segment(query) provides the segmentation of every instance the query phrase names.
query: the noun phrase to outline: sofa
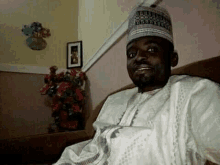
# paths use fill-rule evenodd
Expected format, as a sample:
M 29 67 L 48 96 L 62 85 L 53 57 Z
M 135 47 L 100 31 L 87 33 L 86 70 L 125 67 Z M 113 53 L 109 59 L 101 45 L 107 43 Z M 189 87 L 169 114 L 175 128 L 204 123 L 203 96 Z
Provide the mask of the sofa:
M 90 116 L 86 122 L 84 130 L 69 132 L 65 132 L 49 134 L 36 135 L 24 137 L 9 139 L 0 140 L 0 153 L 3 164 L 15 164 L 31 164 L 35 163 L 42 164 L 50 164 L 55 162 L 60 158 L 61 154 L 66 146 L 74 144 L 92 138 L 95 132 L 93 129 L 92 124 L 96 119 L 102 106 L 107 98 L 107 96 L 93 111 L 93 112 Z M 220 84 L 220 56 L 212 58 L 192 63 L 172 70 L 172 75 L 180 75 L 184 74 L 206 78 L 216 82 Z M 108 96 L 117 92 L 134 87 L 134 84 L 131 84 L 109 94 Z M 213 163 L 207 161 L 206 165 L 213 164 Z

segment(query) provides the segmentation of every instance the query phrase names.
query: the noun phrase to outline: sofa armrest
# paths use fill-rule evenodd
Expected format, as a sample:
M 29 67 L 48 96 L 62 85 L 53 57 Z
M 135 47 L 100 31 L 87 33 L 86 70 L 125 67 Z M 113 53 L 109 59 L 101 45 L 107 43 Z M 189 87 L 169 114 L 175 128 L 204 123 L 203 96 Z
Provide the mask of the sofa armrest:
M 37 163 L 54 163 L 60 158 L 61 154 L 65 148 L 66 147 L 73 144 L 90 139 L 91 137 L 87 134 L 85 130 L 81 130 L 79 131 L 67 132 L 48 134 L 36 135 L 24 137 L 10 139 L 6 139 L 0 140 L 0 147 L 1 163 L 3 159 L 3 163 L 8 164 L 12 163 L 13 164 L 16 160 L 16 164 Z

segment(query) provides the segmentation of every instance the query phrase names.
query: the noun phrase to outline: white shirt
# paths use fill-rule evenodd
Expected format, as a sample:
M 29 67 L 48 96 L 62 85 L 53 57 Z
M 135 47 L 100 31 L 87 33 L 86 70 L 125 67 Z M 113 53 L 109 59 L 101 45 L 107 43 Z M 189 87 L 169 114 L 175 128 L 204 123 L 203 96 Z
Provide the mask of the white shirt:
M 165 87 L 150 92 L 138 93 L 138 88 L 129 89 L 112 95 L 108 98 L 103 106 L 97 119 L 93 125 L 96 131 L 96 133 L 93 139 L 70 146 L 66 148 L 57 164 L 67 163 L 81 165 L 87 164 L 110 165 L 140 165 L 144 164 L 155 165 L 199 165 L 205 164 L 206 159 L 218 164 L 220 164 L 220 88 L 218 84 L 208 80 L 200 78 L 187 76 L 171 76 Z

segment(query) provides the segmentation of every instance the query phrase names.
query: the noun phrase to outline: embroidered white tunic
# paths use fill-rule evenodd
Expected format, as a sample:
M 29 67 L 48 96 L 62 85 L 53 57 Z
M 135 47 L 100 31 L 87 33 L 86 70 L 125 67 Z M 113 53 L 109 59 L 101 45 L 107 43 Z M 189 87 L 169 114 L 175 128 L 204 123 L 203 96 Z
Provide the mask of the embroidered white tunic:
M 92 164 L 95 165 L 169 165 L 203 165 L 207 159 L 220 165 L 220 85 L 209 80 L 200 78 L 183 75 L 184 76 L 171 76 L 165 87 L 150 92 L 138 93 L 138 88 L 129 89 L 109 96 L 102 108 L 96 121 L 93 123 L 96 133 L 93 139 L 70 146 L 65 149 L 60 159 L 55 165 L 67 164 L 82 165 Z

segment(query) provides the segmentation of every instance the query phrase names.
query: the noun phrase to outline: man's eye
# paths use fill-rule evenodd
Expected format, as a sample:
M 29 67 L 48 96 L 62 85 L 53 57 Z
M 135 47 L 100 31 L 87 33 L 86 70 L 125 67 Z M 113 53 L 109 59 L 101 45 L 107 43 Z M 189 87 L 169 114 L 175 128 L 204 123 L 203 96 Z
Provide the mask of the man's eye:
M 136 52 L 128 52 L 127 55 L 129 58 L 133 58 L 136 54 Z
M 153 53 L 159 52 L 158 51 L 158 49 L 156 48 L 150 48 L 146 51 Z

